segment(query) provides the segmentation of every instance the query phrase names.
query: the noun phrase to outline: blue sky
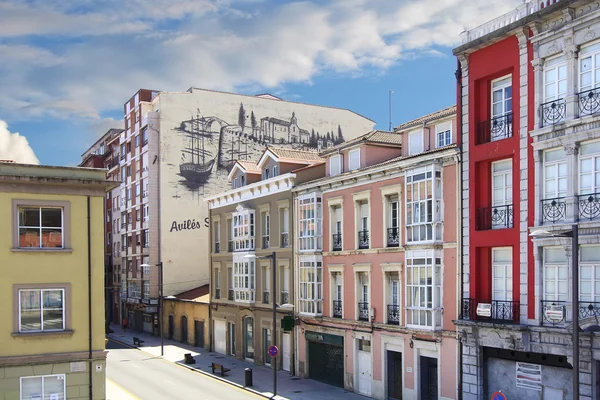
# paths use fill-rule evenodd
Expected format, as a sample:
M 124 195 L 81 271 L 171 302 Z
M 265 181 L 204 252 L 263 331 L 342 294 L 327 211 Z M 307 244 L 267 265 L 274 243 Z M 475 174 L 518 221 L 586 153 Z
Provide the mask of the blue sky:
M 480 0 L 332 0 L 295 1 L 287 0 L 37 0 L 0 0 L 0 158 L 31 159 L 27 141 L 42 164 L 77 165 L 82 152 L 110 127 L 122 125 L 122 104 L 140 88 L 182 92 L 191 86 L 253 94 L 268 92 L 289 100 L 347 108 L 373 119 L 382 130 L 388 128 L 388 90 L 393 90 L 393 123 L 397 124 L 455 103 L 454 71 L 457 63 L 450 50 L 460 43 L 459 34 L 466 27 L 474 27 L 516 7 L 521 1 L 492 2 Z

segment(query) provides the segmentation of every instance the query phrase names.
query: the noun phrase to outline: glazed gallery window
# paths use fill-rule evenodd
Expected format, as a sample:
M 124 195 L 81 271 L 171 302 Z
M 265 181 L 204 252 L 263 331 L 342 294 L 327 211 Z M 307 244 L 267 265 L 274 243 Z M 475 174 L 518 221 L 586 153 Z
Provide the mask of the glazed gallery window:
M 316 256 L 301 256 L 300 261 L 299 276 L 300 274 L 299 303 L 300 313 L 306 314 L 317 315 L 322 314 L 322 277 L 323 271 L 321 258 Z
M 254 319 L 251 317 L 246 317 L 243 322 L 244 334 L 244 357 L 247 359 L 254 359 Z
M 235 301 L 246 302 L 255 302 L 255 263 L 254 259 L 248 259 L 241 255 L 234 255 L 233 266 L 233 281 L 234 297 Z
M 255 216 L 254 211 L 248 210 L 241 210 L 234 214 L 233 215 L 232 224 L 234 251 L 253 250 L 255 245 Z
M 66 400 L 66 378 L 64 374 L 60 374 L 58 375 L 52 375 L 28 377 L 20 377 L 20 400 L 30 400 L 34 399 L 39 400 Z
M 441 325 L 441 258 L 434 254 L 433 250 L 414 250 L 412 251 L 407 251 L 406 267 L 407 315 L 407 326 L 419 327 L 432 329 Z
M 64 298 L 65 293 L 64 289 L 23 289 L 19 291 L 19 332 L 37 332 L 60 331 L 65 329 L 65 321 Z
M 437 240 L 441 240 L 441 200 L 442 196 L 441 181 L 441 172 L 432 165 L 412 170 L 406 171 L 406 218 L 407 242 L 416 242 Z
M 322 250 L 322 200 L 320 195 L 314 194 L 309 194 L 298 198 L 298 209 L 299 227 L 298 231 L 299 239 L 299 245 L 300 251 L 315 251 Z
M 63 208 L 29 207 L 18 207 L 18 214 L 19 248 L 63 248 L 64 244 L 63 227 Z

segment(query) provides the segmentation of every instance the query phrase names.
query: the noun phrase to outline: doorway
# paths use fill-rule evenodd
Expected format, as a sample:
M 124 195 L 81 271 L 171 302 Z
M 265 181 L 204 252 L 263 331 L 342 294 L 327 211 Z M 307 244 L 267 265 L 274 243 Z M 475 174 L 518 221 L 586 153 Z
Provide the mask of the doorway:
M 402 400 L 402 391 L 403 387 L 402 378 L 403 367 L 402 366 L 402 353 L 388 350 L 387 353 L 387 399 Z
M 282 336 L 282 369 L 285 371 L 291 371 L 291 335 L 288 333 L 284 333 Z
M 371 367 L 372 363 L 371 348 L 371 340 L 357 339 L 358 345 L 358 392 L 363 395 L 370 396 L 371 392 L 372 372 Z
M 420 359 L 420 386 L 421 400 L 438 400 L 438 367 L 436 358 L 421 356 Z
M 204 333 L 205 325 L 204 321 L 194 321 L 195 335 L 195 346 L 203 348 L 205 343 L 204 338 Z
M 180 339 L 181 343 L 187 343 L 188 339 L 188 323 L 187 318 L 186 316 L 182 316 L 181 319 L 181 335 Z

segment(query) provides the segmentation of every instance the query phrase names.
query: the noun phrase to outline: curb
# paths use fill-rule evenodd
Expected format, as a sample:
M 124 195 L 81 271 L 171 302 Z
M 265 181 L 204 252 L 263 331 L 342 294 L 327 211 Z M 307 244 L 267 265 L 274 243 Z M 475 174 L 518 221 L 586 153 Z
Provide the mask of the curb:
M 249 392 L 267 399 L 273 399 L 273 397 L 266 395 L 261 392 L 249 388 L 237 383 L 212 374 L 193 367 L 179 361 L 172 362 L 164 358 L 165 357 L 156 356 L 137 347 L 124 342 L 120 340 L 107 335 L 106 338 L 126 347 L 140 351 L 153 357 L 161 358 L 166 361 L 179 366 L 187 369 L 201 374 L 208 377 L 222 382 L 238 388 Z M 281 396 L 277 396 L 276 398 Z

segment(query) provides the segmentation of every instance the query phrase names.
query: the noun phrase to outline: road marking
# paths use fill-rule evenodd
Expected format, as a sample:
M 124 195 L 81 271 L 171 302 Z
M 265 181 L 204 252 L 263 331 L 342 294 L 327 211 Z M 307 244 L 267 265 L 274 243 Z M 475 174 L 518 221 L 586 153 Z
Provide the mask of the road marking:
M 132 394 L 121 386 L 116 383 L 110 379 L 106 378 L 106 396 L 107 400 L 141 400 Z
M 170 384 L 175 385 L 174 383 L 170 381 L 165 379 L 166 382 Z

